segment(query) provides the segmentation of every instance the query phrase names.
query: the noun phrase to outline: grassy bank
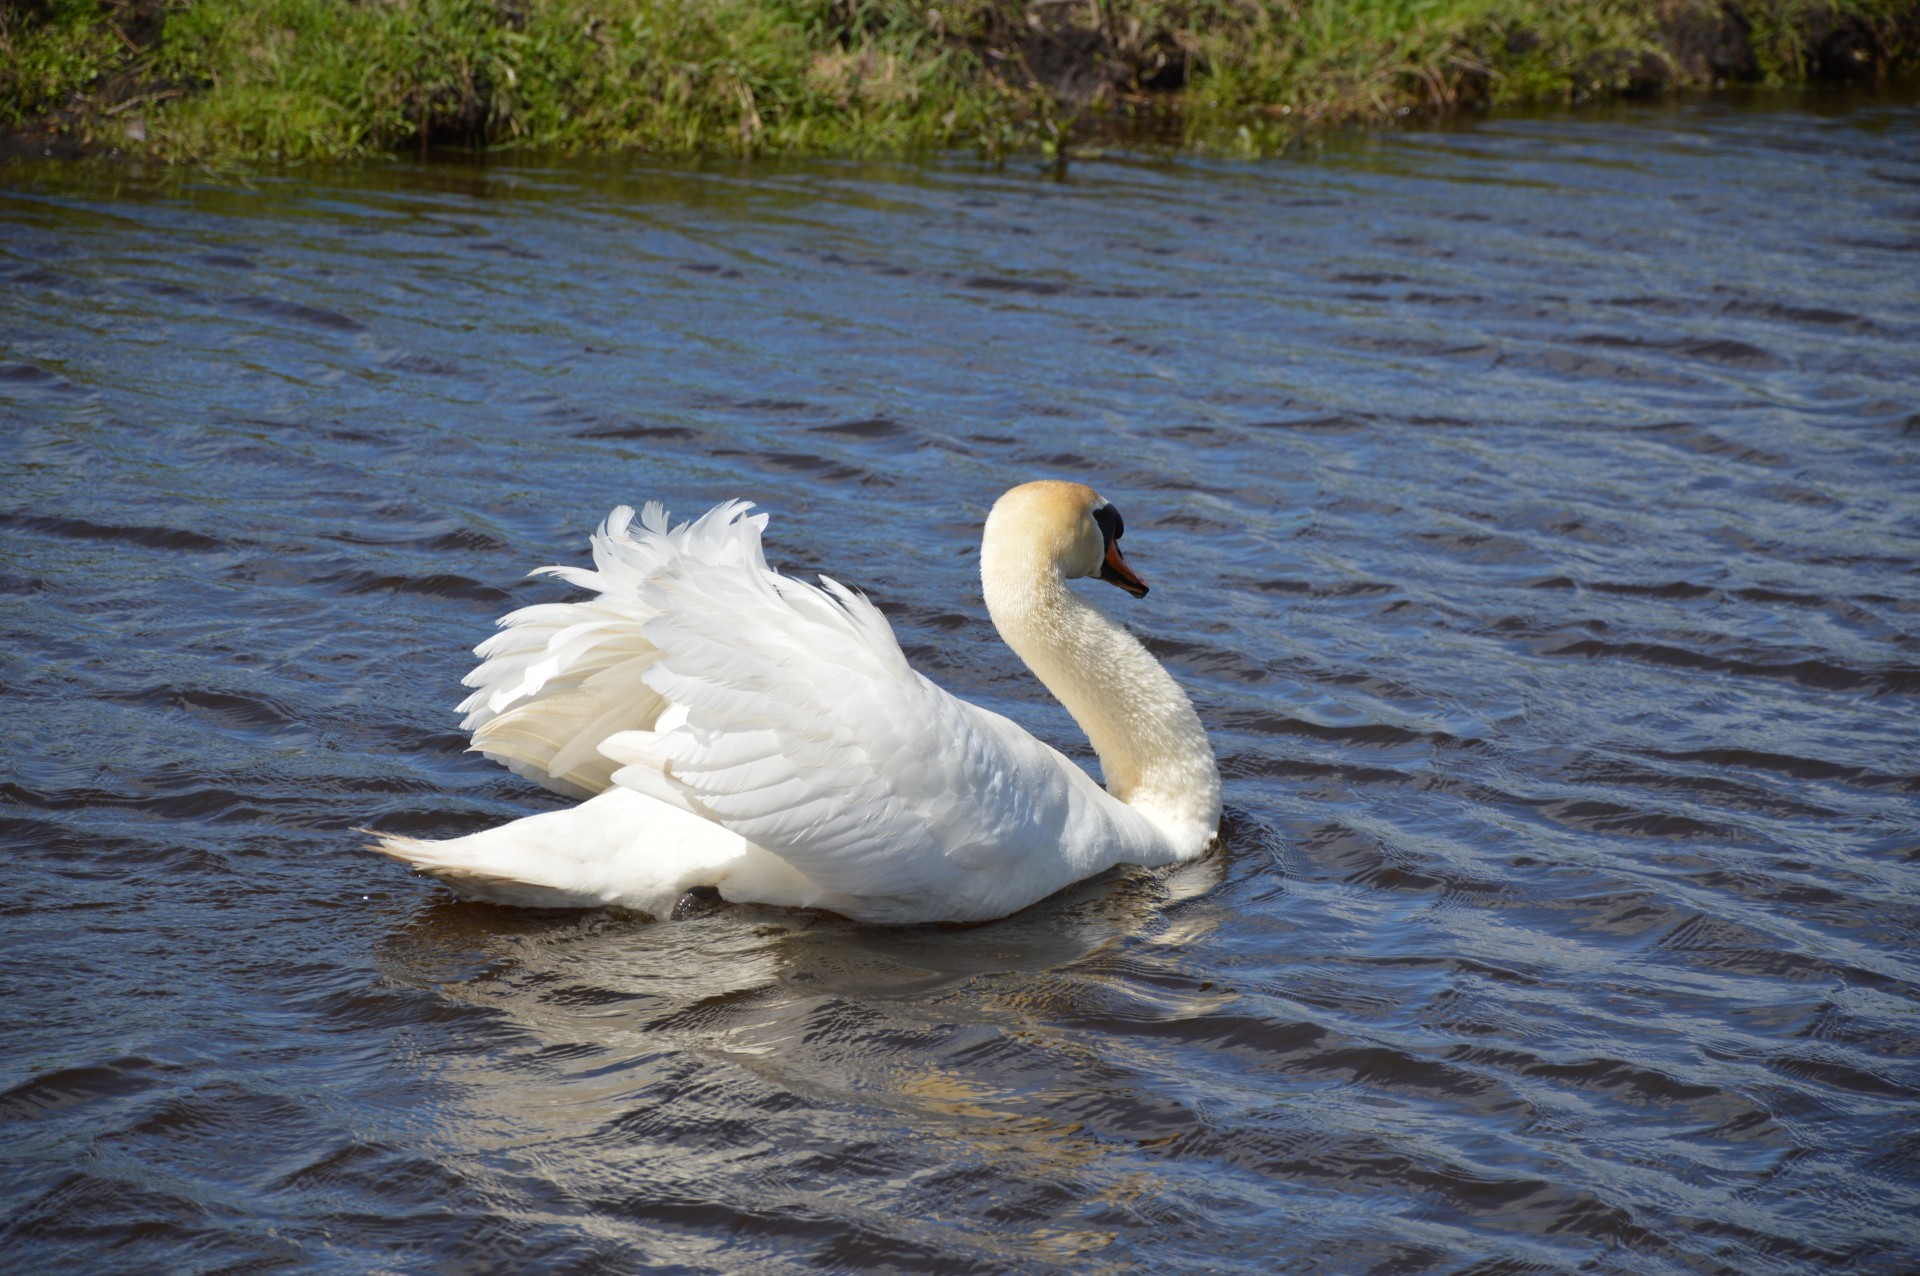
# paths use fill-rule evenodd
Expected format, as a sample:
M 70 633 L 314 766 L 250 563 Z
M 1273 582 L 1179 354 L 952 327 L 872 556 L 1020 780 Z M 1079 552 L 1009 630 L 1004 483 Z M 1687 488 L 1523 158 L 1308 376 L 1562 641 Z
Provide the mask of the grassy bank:
M 1271 150 L 1315 127 L 1493 105 L 1686 90 L 1728 81 L 1788 85 L 1819 79 L 1911 77 L 1920 67 L 1920 0 L 934 0 L 577 0 L 0 0 L 0 123 L 17 150 L 116 151 L 173 159 L 244 161 L 340 158 L 449 144 L 686 152 L 894 152 L 963 146 L 988 152 L 1054 148 L 1072 138 L 1140 129 L 1193 147 Z

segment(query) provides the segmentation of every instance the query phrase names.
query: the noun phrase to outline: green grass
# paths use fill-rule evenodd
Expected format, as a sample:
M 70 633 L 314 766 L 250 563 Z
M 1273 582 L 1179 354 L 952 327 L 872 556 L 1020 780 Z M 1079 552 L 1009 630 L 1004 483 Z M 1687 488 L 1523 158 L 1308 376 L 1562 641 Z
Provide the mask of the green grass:
M 1086 133 L 1145 127 L 1192 147 L 1271 150 L 1312 129 L 1402 114 L 1705 86 L 1724 76 L 1787 85 L 1816 74 L 1911 75 L 1919 60 L 1920 0 L 1755 0 L 1739 4 L 1746 56 L 1730 66 L 1699 33 L 1725 30 L 1734 0 L 949 0 L 489 0 L 15 0 L 0 8 L 0 123 L 163 158 L 238 161 L 331 159 L 447 145 L 694 152 L 904 152 L 951 147 L 1051 149 Z
M 16 125 L 35 116 L 56 110 L 82 97 L 107 73 L 136 51 L 113 20 L 114 13 L 92 0 L 51 0 L 47 3 L 0 4 L 0 125 Z

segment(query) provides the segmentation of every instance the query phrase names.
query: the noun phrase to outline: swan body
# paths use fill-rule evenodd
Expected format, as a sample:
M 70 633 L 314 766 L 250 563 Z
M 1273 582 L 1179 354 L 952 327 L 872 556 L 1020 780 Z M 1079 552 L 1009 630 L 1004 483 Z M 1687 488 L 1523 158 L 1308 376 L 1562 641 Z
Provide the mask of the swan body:
M 529 907 L 625 907 L 664 918 L 689 888 L 714 887 L 726 901 L 824 909 L 873 923 L 981 921 L 1006 915 L 1116 864 L 1163 865 L 1202 855 L 1218 831 L 1220 788 L 1212 750 L 1187 696 L 1136 639 L 1067 587 L 1066 579 L 1096 575 L 1140 597 L 1148 590 L 1119 552 L 1120 516 L 1089 487 L 1045 480 L 1008 491 L 988 516 L 981 555 L 982 586 L 995 627 L 1089 734 L 1108 786 L 1004 717 L 956 698 L 910 668 L 884 616 L 863 597 L 824 577 L 817 587 L 769 570 L 759 540 L 767 518 L 734 501 L 672 528 L 659 504 L 615 510 L 592 539 L 594 569 L 542 569 L 593 593 L 586 601 L 529 606 L 506 616 L 465 683 L 475 691 L 461 706 L 475 749 L 544 786 L 585 801 L 469 836 L 436 842 L 387 834 L 373 845 L 469 897 Z

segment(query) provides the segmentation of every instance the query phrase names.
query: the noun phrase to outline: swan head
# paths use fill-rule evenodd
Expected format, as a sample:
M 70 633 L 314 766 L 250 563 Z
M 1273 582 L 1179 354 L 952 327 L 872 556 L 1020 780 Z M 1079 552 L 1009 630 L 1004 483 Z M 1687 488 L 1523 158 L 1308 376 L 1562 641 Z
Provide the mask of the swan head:
M 1118 545 L 1125 527 L 1119 511 L 1086 484 L 1044 479 L 1008 490 L 995 504 L 986 521 L 982 558 L 983 572 L 994 571 L 994 564 L 1015 556 L 1043 569 L 1052 568 L 1065 578 L 1098 577 L 1138 598 L 1147 595 L 1148 585 L 1129 567 Z

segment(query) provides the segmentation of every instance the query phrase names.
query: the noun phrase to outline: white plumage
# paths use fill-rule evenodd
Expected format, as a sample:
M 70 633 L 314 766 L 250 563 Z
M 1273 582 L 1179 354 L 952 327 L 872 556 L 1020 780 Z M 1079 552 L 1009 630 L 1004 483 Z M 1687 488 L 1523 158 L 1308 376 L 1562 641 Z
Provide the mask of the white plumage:
M 374 845 L 472 897 L 525 906 L 624 906 L 664 917 L 689 887 L 713 886 L 729 901 L 821 908 L 873 922 L 974 921 L 1005 915 L 1117 863 L 1164 864 L 1202 854 L 1219 823 L 1219 783 L 1207 739 L 1185 695 L 1134 638 L 1064 586 L 1066 577 L 1097 575 L 1144 594 L 1117 547 L 1118 515 L 1084 485 L 1047 482 L 1016 487 L 995 506 L 982 549 L 982 581 L 997 628 L 1089 732 L 1113 793 L 1006 718 L 953 697 L 910 668 L 884 616 L 864 598 L 828 579 L 812 586 L 768 570 L 760 545 L 766 518 L 733 501 L 675 528 L 657 503 L 615 510 L 592 539 L 594 569 L 542 569 L 593 594 L 582 602 L 529 606 L 502 619 L 502 630 L 480 646 L 463 708 L 476 749 L 543 785 L 586 802 L 440 843 L 388 835 Z

